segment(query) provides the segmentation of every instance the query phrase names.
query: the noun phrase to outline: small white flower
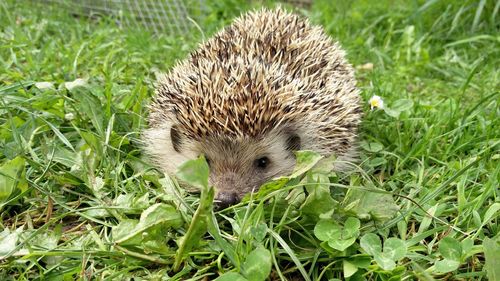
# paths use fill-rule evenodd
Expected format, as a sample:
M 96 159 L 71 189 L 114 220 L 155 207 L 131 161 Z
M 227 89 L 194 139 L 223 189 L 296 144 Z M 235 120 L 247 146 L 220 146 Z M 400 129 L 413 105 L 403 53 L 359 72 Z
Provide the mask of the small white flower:
M 383 109 L 384 107 L 384 103 L 381 97 L 376 95 L 375 95 L 370 98 L 369 103 L 372 111 L 375 108 Z
M 51 82 L 36 82 L 35 85 L 35 87 L 41 90 L 50 89 L 54 89 L 54 84 Z
M 71 90 L 77 87 L 81 87 L 86 85 L 87 83 L 85 79 L 84 79 L 79 78 L 71 82 L 65 82 L 64 85 L 67 88 L 65 89 Z
M 66 113 L 64 117 L 66 120 L 70 121 L 74 119 L 74 114 L 72 113 Z

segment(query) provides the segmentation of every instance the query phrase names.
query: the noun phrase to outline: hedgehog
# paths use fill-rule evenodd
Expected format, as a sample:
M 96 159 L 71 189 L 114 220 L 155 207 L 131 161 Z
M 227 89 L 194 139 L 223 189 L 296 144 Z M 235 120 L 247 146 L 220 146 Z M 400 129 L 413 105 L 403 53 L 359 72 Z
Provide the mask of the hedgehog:
M 149 128 L 144 131 L 145 150 L 162 171 L 171 176 L 184 161 L 204 155 L 210 169 L 209 182 L 216 190 L 215 202 L 224 207 L 238 203 L 245 194 L 257 191 L 262 184 L 272 179 L 292 172 L 296 161 L 295 150 L 313 150 L 324 156 L 335 155 L 339 163 L 352 161 L 355 157 L 358 126 L 362 115 L 359 91 L 356 85 L 353 68 L 346 60 L 345 53 L 337 42 L 328 37 L 321 27 L 313 25 L 305 18 L 279 8 L 253 11 L 241 16 L 228 26 L 203 43 L 185 59 L 179 62 L 165 75 L 158 79 L 155 95 L 149 107 Z M 342 169 L 342 165 L 335 164 L 333 169 Z

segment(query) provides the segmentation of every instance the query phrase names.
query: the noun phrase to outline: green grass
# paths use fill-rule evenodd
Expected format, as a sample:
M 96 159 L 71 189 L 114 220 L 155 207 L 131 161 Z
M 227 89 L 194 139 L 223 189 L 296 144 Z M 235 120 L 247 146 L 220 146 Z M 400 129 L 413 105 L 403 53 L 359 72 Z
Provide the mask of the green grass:
M 91 279 L 138 280 L 212 280 L 220 276 L 226 280 L 264 280 L 271 270 L 269 279 L 322 280 L 362 280 L 500 280 L 499 192 L 500 166 L 500 48 L 499 3 L 491 0 L 471 1 L 337 1 L 317 0 L 309 11 L 298 10 L 339 40 L 348 53 L 349 60 L 357 67 L 357 74 L 364 101 L 376 94 L 384 99 L 386 110 L 371 110 L 367 102 L 361 132 L 361 161 L 356 172 L 349 175 L 326 172 L 314 153 L 300 153 L 298 171 L 289 177 L 270 183 L 246 202 L 211 215 L 212 189 L 205 184 L 207 168 L 202 158 L 187 164 L 178 176 L 202 188 L 202 195 L 190 194 L 178 188 L 176 181 L 164 177 L 143 159 L 139 141 L 147 113 L 146 106 L 153 92 L 155 73 L 165 71 L 194 48 L 203 36 L 209 36 L 241 12 L 259 5 L 236 0 L 224 0 L 211 5 L 200 29 L 185 37 L 151 36 L 146 32 L 118 29 L 111 21 L 78 19 L 10 1 L 0 3 L 0 280 L 87 280 Z M 64 83 L 84 78 L 86 85 L 68 90 Z M 55 88 L 40 90 L 34 82 L 52 82 Z M 358 66 L 372 62 L 372 70 Z

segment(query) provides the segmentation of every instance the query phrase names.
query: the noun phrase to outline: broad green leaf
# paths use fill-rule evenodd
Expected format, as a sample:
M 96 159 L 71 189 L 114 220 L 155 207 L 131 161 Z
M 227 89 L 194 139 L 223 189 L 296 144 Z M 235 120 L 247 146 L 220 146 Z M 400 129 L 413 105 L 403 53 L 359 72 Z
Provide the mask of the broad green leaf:
M 234 272 L 228 272 L 224 274 L 215 279 L 215 281 L 248 281 L 248 280 L 238 273 Z
M 358 217 L 368 217 L 372 219 L 380 222 L 384 222 L 392 218 L 396 214 L 399 209 L 398 205 L 396 205 L 392 196 L 393 195 L 387 194 L 367 191 L 353 188 L 348 190 L 346 197 L 343 203 L 344 207 L 351 204 L 353 205 L 351 211 L 355 212 Z
M 115 242 L 120 244 L 122 243 L 127 245 L 136 244 L 140 241 L 155 239 L 162 235 L 166 235 L 166 231 L 172 227 L 178 227 L 181 225 L 182 221 L 180 214 L 173 206 L 162 203 L 158 203 L 153 205 L 144 211 L 141 215 L 139 222 L 135 223 L 134 221 L 130 220 L 123 221 L 117 226 L 113 228 L 113 237 L 115 237 Z
M 474 242 L 473 239 L 469 238 L 464 238 L 460 243 L 462 250 L 462 255 L 469 256 L 473 254 L 469 252 L 471 251 L 473 246 L 474 246 Z
M 376 234 L 372 233 L 367 233 L 362 237 L 360 241 L 360 245 L 368 254 L 372 255 L 379 266 L 385 270 L 390 270 L 394 269 L 396 265 L 395 261 L 399 260 L 406 255 L 406 246 L 405 242 L 399 239 L 395 238 L 390 238 L 385 241 L 384 246 L 384 251 L 382 252 L 381 240 Z
M 400 239 L 392 237 L 387 239 L 384 243 L 384 245 L 383 250 L 386 255 L 393 260 L 396 261 L 401 259 L 406 255 L 407 249 L 406 243 Z
M 259 242 L 260 242 L 265 238 L 268 229 L 266 224 L 264 223 L 260 223 L 250 228 L 250 232 L 254 238 L 255 239 Z
M 317 238 L 322 241 L 327 241 L 329 246 L 334 249 L 341 251 L 343 251 L 354 243 L 359 234 L 360 221 L 356 218 L 351 217 L 346 220 L 343 228 L 334 222 L 330 220 L 320 220 L 316 225 L 314 229 L 314 233 Z
M 364 150 L 375 153 L 381 151 L 384 147 L 383 145 L 377 142 L 368 142 L 364 141 L 360 143 L 360 145 Z
M 326 185 L 329 181 L 328 176 L 320 174 L 315 174 L 314 176 L 308 177 L 308 183 L 315 183 L 317 184 L 307 186 L 307 189 L 310 194 L 306 198 L 302 205 L 301 205 L 300 209 L 304 215 L 310 216 L 314 219 L 318 219 L 322 214 L 326 214 L 333 211 L 337 203 L 331 196 L 330 191 L 330 187 Z M 325 185 L 321 184 L 325 182 Z
M 440 240 L 439 245 L 439 251 L 443 258 L 456 261 L 460 261 L 462 253 L 462 249 L 460 243 L 455 239 L 451 237 L 447 236 Z
M 381 157 L 374 157 L 376 158 L 370 159 L 370 161 L 368 163 L 369 166 L 373 168 L 376 167 L 383 165 L 387 163 L 387 160 L 385 158 Z
M 140 237 L 136 237 L 139 239 L 134 239 L 134 241 L 130 241 L 133 239 L 130 236 L 131 233 L 135 233 L 134 231 L 136 227 L 139 222 L 138 220 L 129 219 L 121 221 L 118 225 L 117 225 L 112 228 L 112 232 L 113 238 L 115 241 L 119 241 L 123 243 L 128 240 L 129 244 L 134 244 L 139 245 L 141 240 Z
M 358 218 L 349 217 L 344 224 L 344 226 L 340 232 L 340 236 L 329 240 L 328 243 L 329 246 L 340 251 L 342 251 L 346 249 L 350 246 L 355 242 L 359 235 L 359 228 L 361 224 Z
M 172 255 L 176 251 L 170 248 L 169 248 L 165 242 L 165 239 L 161 239 L 161 236 L 157 235 L 152 237 L 154 238 L 153 239 L 149 239 L 142 241 L 140 248 L 147 254 L 154 253 L 158 253 L 168 255 Z
M 4 163 L 0 168 L 0 204 L 8 200 L 10 196 L 16 192 L 16 188 L 23 192 L 25 190 L 29 187 L 25 178 L 25 161 L 23 157 L 19 156 Z
M 375 255 L 374 254 L 374 258 L 377 263 L 382 269 L 387 270 L 391 270 L 395 268 L 396 267 L 396 263 L 394 261 L 388 254 L 384 253 L 379 253 Z
M 317 238 L 321 241 L 328 241 L 333 238 L 340 237 L 341 227 L 337 224 L 334 222 L 330 220 L 320 220 L 316 225 L 314 229 L 314 233 Z
M 178 178 L 187 183 L 202 190 L 208 188 L 209 167 L 203 155 L 198 158 L 193 160 L 190 160 L 181 165 L 177 173 Z
M 163 201 L 171 202 L 175 202 L 177 205 L 182 204 L 180 199 L 178 196 L 185 197 L 187 191 L 184 189 L 177 189 L 177 186 L 172 179 L 171 176 L 166 175 L 166 176 L 160 179 L 155 175 L 145 175 L 144 177 L 148 180 L 157 183 L 155 184 L 162 187 L 162 191 L 159 195 Z M 177 191 L 179 194 L 177 195 Z
M 118 195 L 118 197 L 113 200 L 113 205 L 116 206 L 121 207 L 120 212 L 128 214 L 139 214 L 146 209 L 151 205 L 149 199 L 149 193 L 145 192 L 142 196 L 138 197 L 138 195 L 133 193 L 123 194 Z
M 344 224 L 343 233 L 344 231 L 343 236 L 348 235 L 350 238 L 350 236 L 354 236 L 357 237 L 359 233 L 360 225 L 360 220 L 356 218 L 352 217 L 349 217 Z
M 328 157 L 322 158 L 314 165 L 314 166 L 310 171 L 315 174 L 323 173 L 324 174 L 330 174 L 332 171 L 335 165 L 337 160 L 337 156 L 334 154 Z
M 251 193 L 245 195 L 242 200 L 243 202 L 248 201 L 251 197 L 255 199 L 259 199 L 272 192 L 280 189 L 284 187 L 290 180 L 288 177 L 280 177 L 264 184 L 260 187 L 258 192 L 253 194 L 249 194 Z
M 386 107 L 383 109 L 386 114 L 390 116 L 395 118 L 399 118 L 399 117 L 401 113 L 401 111 L 396 110 Z
M 445 273 L 450 272 L 455 270 L 459 268 L 460 263 L 459 261 L 447 259 L 442 259 L 444 260 L 439 260 L 435 262 L 435 267 L 437 271 L 441 273 Z
M 439 251 L 441 255 L 442 255 L 444 259 L 435 262 L 435 267 L 437 271 L 444 273 L 456 270 L 459 267 L 462 254 L 462 250 L 461 245 L 457 240 L 453 238 L 448 236 L 449 237 L 445 237 L 439 241 Z
M 380 238 L 375 234 L 373 233 L 366 233 L 360 240 L 360 245 L 362 249 L 366 251 L 369 255 L 375 256 L 382 252 L 382 247 Z
M 210 218 L 211 220 L 214 194 L 214 187 L 202 187 L 202 190 L 200 200 L 200 204 L 194 215 L 192 219 L 189 227 L 186 233 L 180 240 L 179 247 L 176 254 L 174 265 L 174 271 L 178 271 L 180 267 L 181 263 L 185 256 L 194 246 L 198 245 L 200 239 L 207 231 L 208 224 Z M 208 166 L 203 158 L 199 158 L 204 161 L 199 164 Z
M 293 172 L 290 178 L 298 177 L 299 176 L 310 170 L 321 159 L 322 159 L 322 156 L 315 152 L 311 151 L 298 151 L 295 153 L 296 157 L 296 164 Z
M 258 247 L 249 254 L 246 259 L 243 265 L 244 274 L 247 279 L 251 281 L 262 281 L 266 280 L 270 273 L 271 272 L 272 264 L 271 254 L 270 251 L 262 247 Z
M 358 267 L 355 265 L 346 260 L 343 260 L 343 267 L 344 277 L 346 278 L 350 277 L 355 274 L 358 270 Z
M 141 215 L 139 223 L 137 227 L 144 229 L 146 229 L 152 226 L 162 224 L 168 224 L 168 226 L 179 227 L 182 223 L 180 215 L 176 208 L 170 205 L 162 203 L 158 203 L 153 205 L 144 211 Z
M 340 251 L 343 251 L 353 244 L 356 240 L 356 237 L 346 238 L 342 238 L 339 236 L 338 238 L 334 238 L 328 241 L 328 245 L 333 248 Z
M 489 280 L 500 280 L 500 235 L 495 238 L 491 239 L 486 237 L 483 242 L 483 246 L 485 258 L 485 267 L 487 275 Z

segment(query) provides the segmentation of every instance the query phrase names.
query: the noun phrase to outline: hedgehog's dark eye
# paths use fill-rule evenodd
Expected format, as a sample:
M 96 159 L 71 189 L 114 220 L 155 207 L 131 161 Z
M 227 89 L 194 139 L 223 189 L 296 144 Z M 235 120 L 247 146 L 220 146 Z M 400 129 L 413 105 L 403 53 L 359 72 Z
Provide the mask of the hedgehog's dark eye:
M 270 162 L 269 158 L 265 157 L 262 157 L 255 160 L 255 166 L 260 169 L 266 169 Z

